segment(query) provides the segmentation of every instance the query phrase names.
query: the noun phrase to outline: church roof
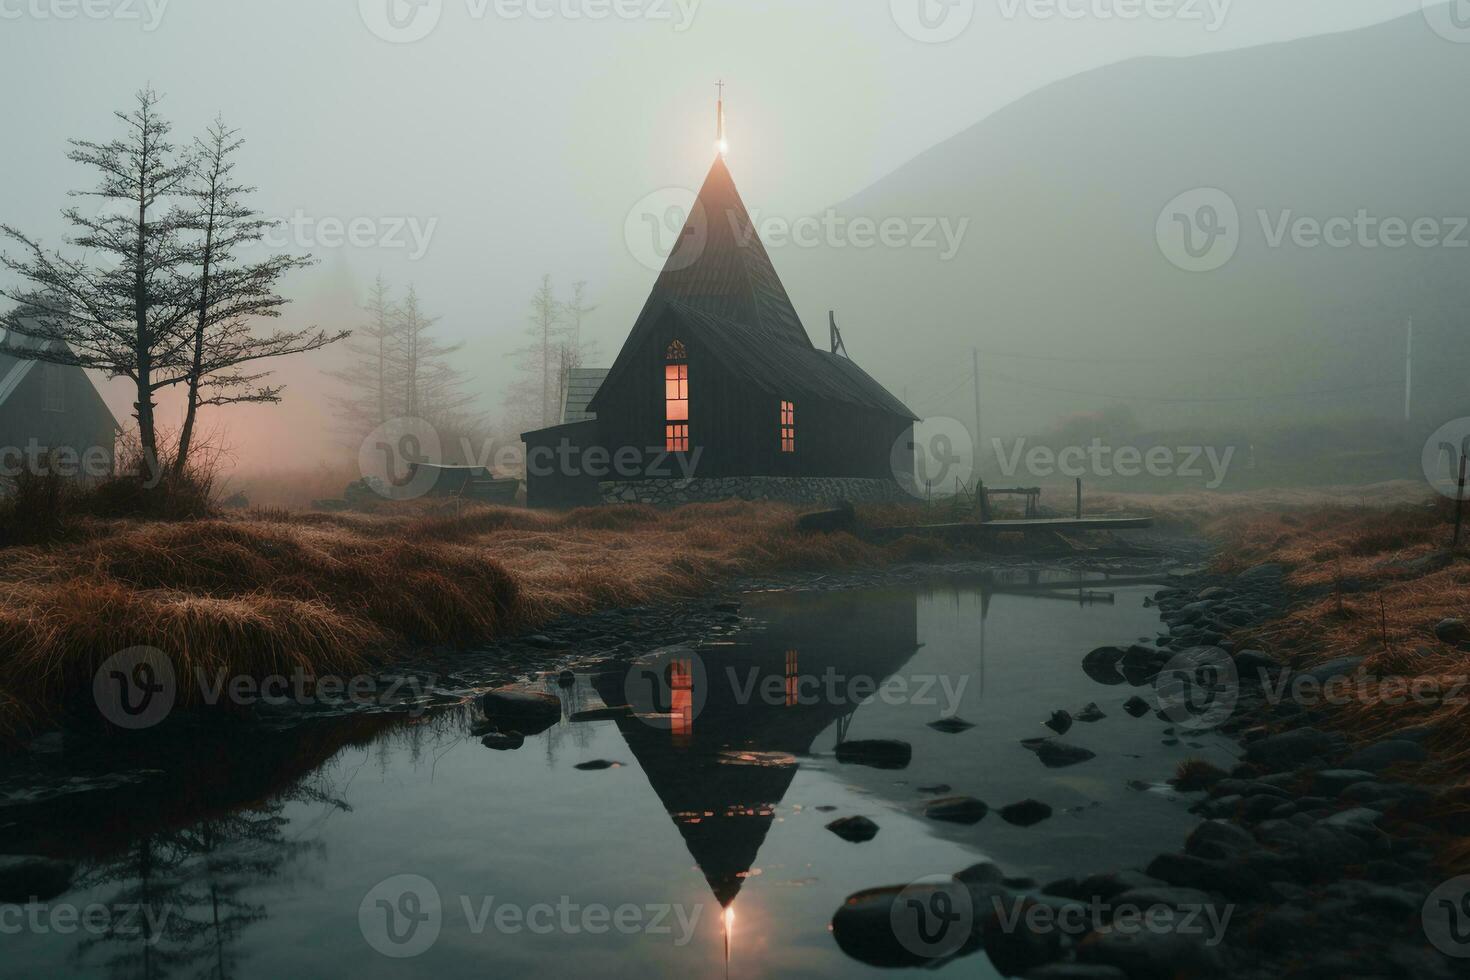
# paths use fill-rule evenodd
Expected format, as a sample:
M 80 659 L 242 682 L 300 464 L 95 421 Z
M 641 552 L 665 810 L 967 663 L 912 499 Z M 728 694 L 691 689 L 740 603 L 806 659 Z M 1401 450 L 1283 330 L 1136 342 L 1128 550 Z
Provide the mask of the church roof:
M 700 311 L 749 325 L 770 338 L 808 347 L 812 345 L 746 209 L 722 157 L 717 157 L 700 191 L 674 247 L 645 304 L 645 314 L 670 301 L 681 302 Z
M 788 397 L 807 395 L 876 409 L 912 419 L 913 413 L 851 360 L 814 348 L 742 201 L 723 158 L 717 156 L 678 239 L 609 375 L 621 373 L 640 337 L 668 315 L 675 316 L 730 368 L 754 385 Z M 588 413 L 596 413 L 604 383 L 586 407 Z

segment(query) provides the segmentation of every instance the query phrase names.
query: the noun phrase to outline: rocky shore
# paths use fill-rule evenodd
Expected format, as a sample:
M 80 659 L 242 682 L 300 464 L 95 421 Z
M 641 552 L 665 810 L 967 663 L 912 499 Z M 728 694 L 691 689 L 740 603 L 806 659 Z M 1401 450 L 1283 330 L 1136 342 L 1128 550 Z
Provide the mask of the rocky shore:
M 1451 826 L 1437 788 L 1405 780 L 1401 766 L 1426 759 L 1432 730 L 1410 726 L 1363 745 L 1330 727 L 1335 703 L 1323 693 L 1361 681 L 1362 658 L 1346 657 L 1295 670 L 1290 652 L 1236 648 L 1231 635 L 1273 618 L 1295 601 L 1279 565 L 1262 565 L 1229 577 L 1195 574 L 1153 596 L 1167 629 L 1153 645 L 1097 648 L 1083 659 L 1082 668 L 1102 684 L 1132 684 L 1147 696 L 1134 700 L 1171 732 L 1217 730 L 1238 739 L 1243 756 L 1229 772 L 1204 763 L 1186 763 L 1171 781 L 1181 791 L 1200 794 L 1191 809 L 1203 818 L 1178 849 L 1162 853 L 1142 867 L 1042 884 L 1014 876 L 988 862 L 958 872 L 950 879 L 871 889 L 851 896 L 833 918 L 834 936 L 853 957 L 875 964 L 916 966 L 983 951 L 1002 974 L 1039 980 L 1216 977 L 1450 977 L 1462 974 L 1470 948 L 1470 878 L 1456 879 L 1434 865 L 1438 845 L 1465 826 Z M 952 923 L 948 943 L 932 941 L 942 920 Z

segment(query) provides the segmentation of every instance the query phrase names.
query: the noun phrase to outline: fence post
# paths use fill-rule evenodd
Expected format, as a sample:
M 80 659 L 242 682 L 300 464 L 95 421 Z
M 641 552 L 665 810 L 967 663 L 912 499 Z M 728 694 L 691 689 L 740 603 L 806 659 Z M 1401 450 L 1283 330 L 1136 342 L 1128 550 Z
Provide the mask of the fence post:
M 1082 517 L 1082 481 L 1079 476 L 1076 480 L 1076 505 L 1075 516 L 1079 521 Z
M 1461 452 L 1460 457 L 1456 503 L 1454 532 L 1452 547 L 1458 547 L 1461 534 L 1465 496 L 1467 469 L 1467 453 Z

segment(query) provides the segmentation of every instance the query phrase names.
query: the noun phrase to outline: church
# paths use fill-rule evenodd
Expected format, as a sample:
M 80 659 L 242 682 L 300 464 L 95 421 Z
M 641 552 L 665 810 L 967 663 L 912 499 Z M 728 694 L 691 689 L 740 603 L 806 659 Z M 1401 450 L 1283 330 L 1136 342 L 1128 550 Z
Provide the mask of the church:
M 721 153 L 716 159 L 639 316 L 610 369 L 580 369 L 568 380 L 561 424 L 525 433 L 528 507 L 558 508 L 619 502 L 670 504 L 738 498 L 785 500 L 798 503 L 892 500 L 905 496 L 897 477 L 913 473 L 912 412 L 847 356 L 833 321 L 831 350 L 814 347 L 745 208 Z

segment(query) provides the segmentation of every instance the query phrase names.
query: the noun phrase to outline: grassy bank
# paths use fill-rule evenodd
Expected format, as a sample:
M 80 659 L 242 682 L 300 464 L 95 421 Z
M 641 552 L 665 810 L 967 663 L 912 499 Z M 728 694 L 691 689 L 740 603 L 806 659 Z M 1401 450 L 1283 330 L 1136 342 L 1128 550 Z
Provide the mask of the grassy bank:
M 179 673 L 261 677 L 300 670 L 310 675 L 355 673 L 387 653 L 415 646 L 470 643 L 532 628 L 558 615 L 697 594 L 717 582 L 740 574 L 868 566 L 945 556 L 944 545 L 910 538 L 878 546 L 850 534 L 799 534 L 794 509 L 782 505 L 733 502 L 660 511 L 639 506 L 587 509 L 559 515 L 483 506 L 397 504 L 371 514 L 268 511 L 181 521 L 87 520 L 74 524 L 58 542 L 0 549 L 0 738 L 54 721 L 69 698 L 87 698 L 96 669 L 109 655 L 134 646 L 154 646 L 169 655 Z M 886 509 L 860 512 L 860 521 L 891 524 L 900 515 Z

